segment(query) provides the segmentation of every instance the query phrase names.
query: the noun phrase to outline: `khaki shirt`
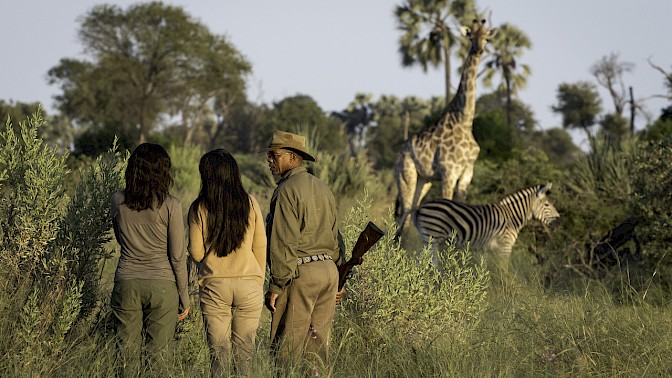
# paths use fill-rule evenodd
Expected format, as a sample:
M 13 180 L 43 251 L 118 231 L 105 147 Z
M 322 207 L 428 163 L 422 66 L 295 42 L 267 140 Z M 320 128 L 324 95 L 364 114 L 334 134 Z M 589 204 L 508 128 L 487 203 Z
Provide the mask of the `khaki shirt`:
M 189 225 L 189 238 L 188 251 L 193 260 L 199 263 L 198 269 L 199 282 L 202 286 L 206 279 L 215 278 L 254 277 L 262 286 L 264 282 L 267 257 L 267 244 L 263 217 L 258 203 L 254 195 L 250 195 L 250 212 L 248 216 L 248 227 L 240 247 L 224 257 L 218 257 L 216 253 L 206 248 L 208 224 L 207 219 L 207 211 L 203 205 L 196 209 L 193 202 L 190 208 Z
M 271 277 L 269 292 L 279 293 L 297 277 L 297 258 L 321 254 L 327 254 L 331 256 L 334 262 L 338 263 L 339 256 L 338 233 L 335 199 L 333 194 L 327 185 L 314 176 L 308 173 L 305 167 L 301 166 L 285 172 L 282 176 L 271 198 L 270 209 L 267 219 L 268 252 Z

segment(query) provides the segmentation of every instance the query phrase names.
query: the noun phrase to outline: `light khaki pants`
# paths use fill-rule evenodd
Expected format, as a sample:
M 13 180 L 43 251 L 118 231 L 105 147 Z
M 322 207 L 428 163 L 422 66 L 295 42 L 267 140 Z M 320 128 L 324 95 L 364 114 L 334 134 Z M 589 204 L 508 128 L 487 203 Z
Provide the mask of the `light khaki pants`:
M 263 303 L 263 284 L 252 277 L 240 277 L 236 278 L 216 278 L 204 280 L 200 289 L 200 303 L 211 359 L 211 376 L 229 376 L 231 372 L 230 366 L 239 374 L 246 375 L 250 373 L 256 334 L 260 319 Z
M 298 266 L 298 277 L 276 298 L 276 310 L 272 316 L 271 331 L 271 345 L 281 368 L 288 368 L 300 365 L 302 357 L 308 362 L 310 367 L 319 367 L 328 365 L 328 352 L 335 309 L 335 303 L 338 281 L 338 270 L 333 260 L 325 260 L 312 262 Z

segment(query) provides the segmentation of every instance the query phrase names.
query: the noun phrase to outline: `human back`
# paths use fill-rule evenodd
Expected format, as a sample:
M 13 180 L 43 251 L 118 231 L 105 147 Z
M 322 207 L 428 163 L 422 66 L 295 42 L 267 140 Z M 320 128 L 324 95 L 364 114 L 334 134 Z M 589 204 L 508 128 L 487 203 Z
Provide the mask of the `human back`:
M 238 166 L 233 156 L 223 149 L 215 149 L 202 156 L 199 165 L 201 188 L 197 199 L 191 204 L 188 216 L 189 230 L 189 254 L 197 262 L 200 293 L 200 305 L 210 352 L 211 376 L 224 376 L 231 373 L 229 367 L 244 375 L 250 371 L 255 339 L 263 304 L 263 286 L 266 263 L 266 239 L 264 222 L 259 205 L 255 197 L 247 193 L 243 187 Z

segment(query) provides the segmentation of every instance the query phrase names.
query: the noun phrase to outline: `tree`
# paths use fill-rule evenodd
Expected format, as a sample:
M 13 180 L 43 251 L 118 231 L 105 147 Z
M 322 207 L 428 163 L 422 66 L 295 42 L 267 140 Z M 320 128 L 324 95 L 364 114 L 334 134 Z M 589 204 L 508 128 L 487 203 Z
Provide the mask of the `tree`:
M 614 108 L 614 112 L 604 116 L 600 122 L 601 128 L 606 134 L 614 137 L 621 138 L 630 132 L 634 132 L 634 116 L 639 107 L 632 98 L 628 101 L 628 95 L 623 80 L 623 73 L 630 72 L 634 69 L 634 64 L 627 62 L 620 62 L 618 53 L 612 53 L 608 56 L 604 56 L 591 67 L 590 71 L 600 86 L 604 87 L 609 92 Z M 625 107 L 629 102 L 631 105 L 631 121 L 629 126 L 623 115 Z M 632 88 L 630 88 L 630 93 L 632 97 Z
M 473 127 L 473 134 L 480 148 L 479 159 L 484 159 L 496 162 L 501 162 L 510 159 L 514 148 L 518 139 L 514 137 L 514 131 L 510 123 L 505 122 L 500 112 L 492 112 L 477 116 L 474 120 Z
M 436 98 L 431 102 L 412 96 L 401 99 L 394 96 L 388 96 L 382 95 L 378 101 L 372 103 L 372 111 L 376 114 L 378 126 L 374 128 L 370 138 L 367 143 L 368 149 L 368 155 L 373 162 L 376 169 L 389 168 L 394 164 L 400 143 L 406 139 L 410 133 L 417 131 L 426 126 L 434 103 L 439 102 Z
M 634 64 L 627 62 L 619 62 L 619 53 L 612 53 L 608 56 L 604 56 L 591 67 L 590 71 L 598 83 L 608 91 L 612 99 L 615 114 L 622 116 L 625 106 L 628 103 L 626 90 L 623 81 L 623 73 L 630 72 L 634 69 Z
M 509 112 L 507 108 L 507 97 L 505 92 L 498 90 L 491 93 L 485 94 L 479 97 L 476 103 L 476 112 L 477 116 L 494 112 L 501 113 L 503 108 L 510 118 L 510 121 L 507 120 L 516 131 L 524 133 L 532 133 L 537 126 L 538 121 L 534 118 L 534 114 L 529 105 L 526 104 L 517 99 L 512 99 Z
M 451 100 L 451 56 L 453 47 L 458 43 L 457 36 L 448 23 L 462 24 L 465 19 L 476 14 L 474 0 L 437 0 L 433 1 L 421 0 L 404 0 L 402 4 L 395 8 L 395 15 L 397 19 L 398 29 L 402 31 L 402 35 L 399 40 L 399 49 L 404 67 L 410 67 L 419 64 L 426 73 L 429 66 L 438 67 L 443 63 L 445 75 L 445 104 Z
M 307 95 L 297 95 L 292 97 L 288 97 L 274 104 L 273 108 L 263 111 L 259 120 L 259 125 L 264 127 L 258 130 L 257 137 L 258 143 L 265 147 L 270 140 L 274 130 L 284 130 L 304 134 L 308 131 L 316 138 L 310 142 L 318 144 L 309 147 L 335 153 L 339 152 L 346 148 L 345 139 L 338 121 L 328 117 L 315 101 Z
M 131 5 L 126 12 L 114 5 L 101 5 L 93 7 L 82 19 L 79 37 L 87 52 L 93 58 L 92 62 L 64 59 L 49 71 L 50 83 L 60 85 L 63 93 L 56 97 L 58 108 L 81 126 L 102 129 L 112 128 L 124 137 L 133 138 L 128 144 L 140 143 L 147 140 L 150 131 L 159 126 L 162 116 L 185 115 L 183 123 L 186 138 L 192 110 L 201 108 L 225 94 L 229 96 L 244 96 L 244 75 L 250 72 L 250 65 L 224 37 L 212 35 L 205 26 L 194 20 L 181 9 L 158 2 Z
M 371 98 L 370 94 L 357 93 L 354 100 L 349 104 L 347 108 L 340 112 L 331 112 L 331 116 L 339 120 L 345 127 L 349 142 L 350 152 L 352 156 L 357 156 L 358 152 L 367 145 L 367 134 L 371 128 L 377 126 L 376 115 L 372 108 Z
M 572 138 L 566 129 L 560 128 L 553 128 L 534 131 L 523 138 L 521 144 L 535 147 L 545 152 L 549 159 L 559 166 L 568 167 L 573 163 L 581 151 L 573 142 Z
M 654 97 L 659 97 L 668 99 L 668 100 L 672 101 L 672 72 L 667 72 L 663 69 L 660 67 L 656 65 L 649 59 L 648 61 L 651 67 L 656 70 L 660 72 L 664 77 L 664 85 L 666 88 L 668 93 L 665 95 L 658 95 Z
M 590 137 L 590 129 L 596 122 L 596 117 L 601 111 L 601 101 L 594 85 L 588 82 L 578 82 L 573 84 L 565 83 L 560 84 L 557 91 L 557 96 L 558 104 L 551 107 L 553 111 L 562 115 L 562 126 L 565 128 L 578 128 L 584 130 L 588 137 Z
M 518 59 L 523 55 L 523 49 L 531 49 L 531 42 L 527 36 L 515 26 L 505 23 L 499 27 L 491 42 L 494 52 L 492 58 L 486 61 L 483 82 L 488 87 L 492 86 L 492 82 L 496 73 L 501 74 L 501 81 L 497 89 L 504 92 L 506 96 L 506 120 L 511 125 L 513 108 L 512 101 L 512 96 L 517 93 L 518 89 L 524 88 L 527 78 L 531 74 L 531 70 L 529 66 L 525 64 L 519 64 Z

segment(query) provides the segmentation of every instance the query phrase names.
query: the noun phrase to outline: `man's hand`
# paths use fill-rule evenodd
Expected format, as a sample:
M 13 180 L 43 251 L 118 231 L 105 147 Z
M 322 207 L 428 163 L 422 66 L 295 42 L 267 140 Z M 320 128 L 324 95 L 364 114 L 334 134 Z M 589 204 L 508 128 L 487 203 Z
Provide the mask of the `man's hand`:
M 339 291 L 337 292 L 336 297 L 336 305 L 339 305 L 341 302 L 342 298 L 345 293 L 345 286 L 343 286 L 343 288 Z
M 278 294 L 277 293 L 273 293 L 269 291 L 269 292 L 266 293 L 265 300 L 265 304 L 268 309 L 273 313 L 275 312 L 275 307 L 276 299 L 278 298 Z
M 180 321 L 186 319 L 189 313 L 190 309 L 190 307 L 187 307 L 182 313 L 178 314 L 178 321 Z

